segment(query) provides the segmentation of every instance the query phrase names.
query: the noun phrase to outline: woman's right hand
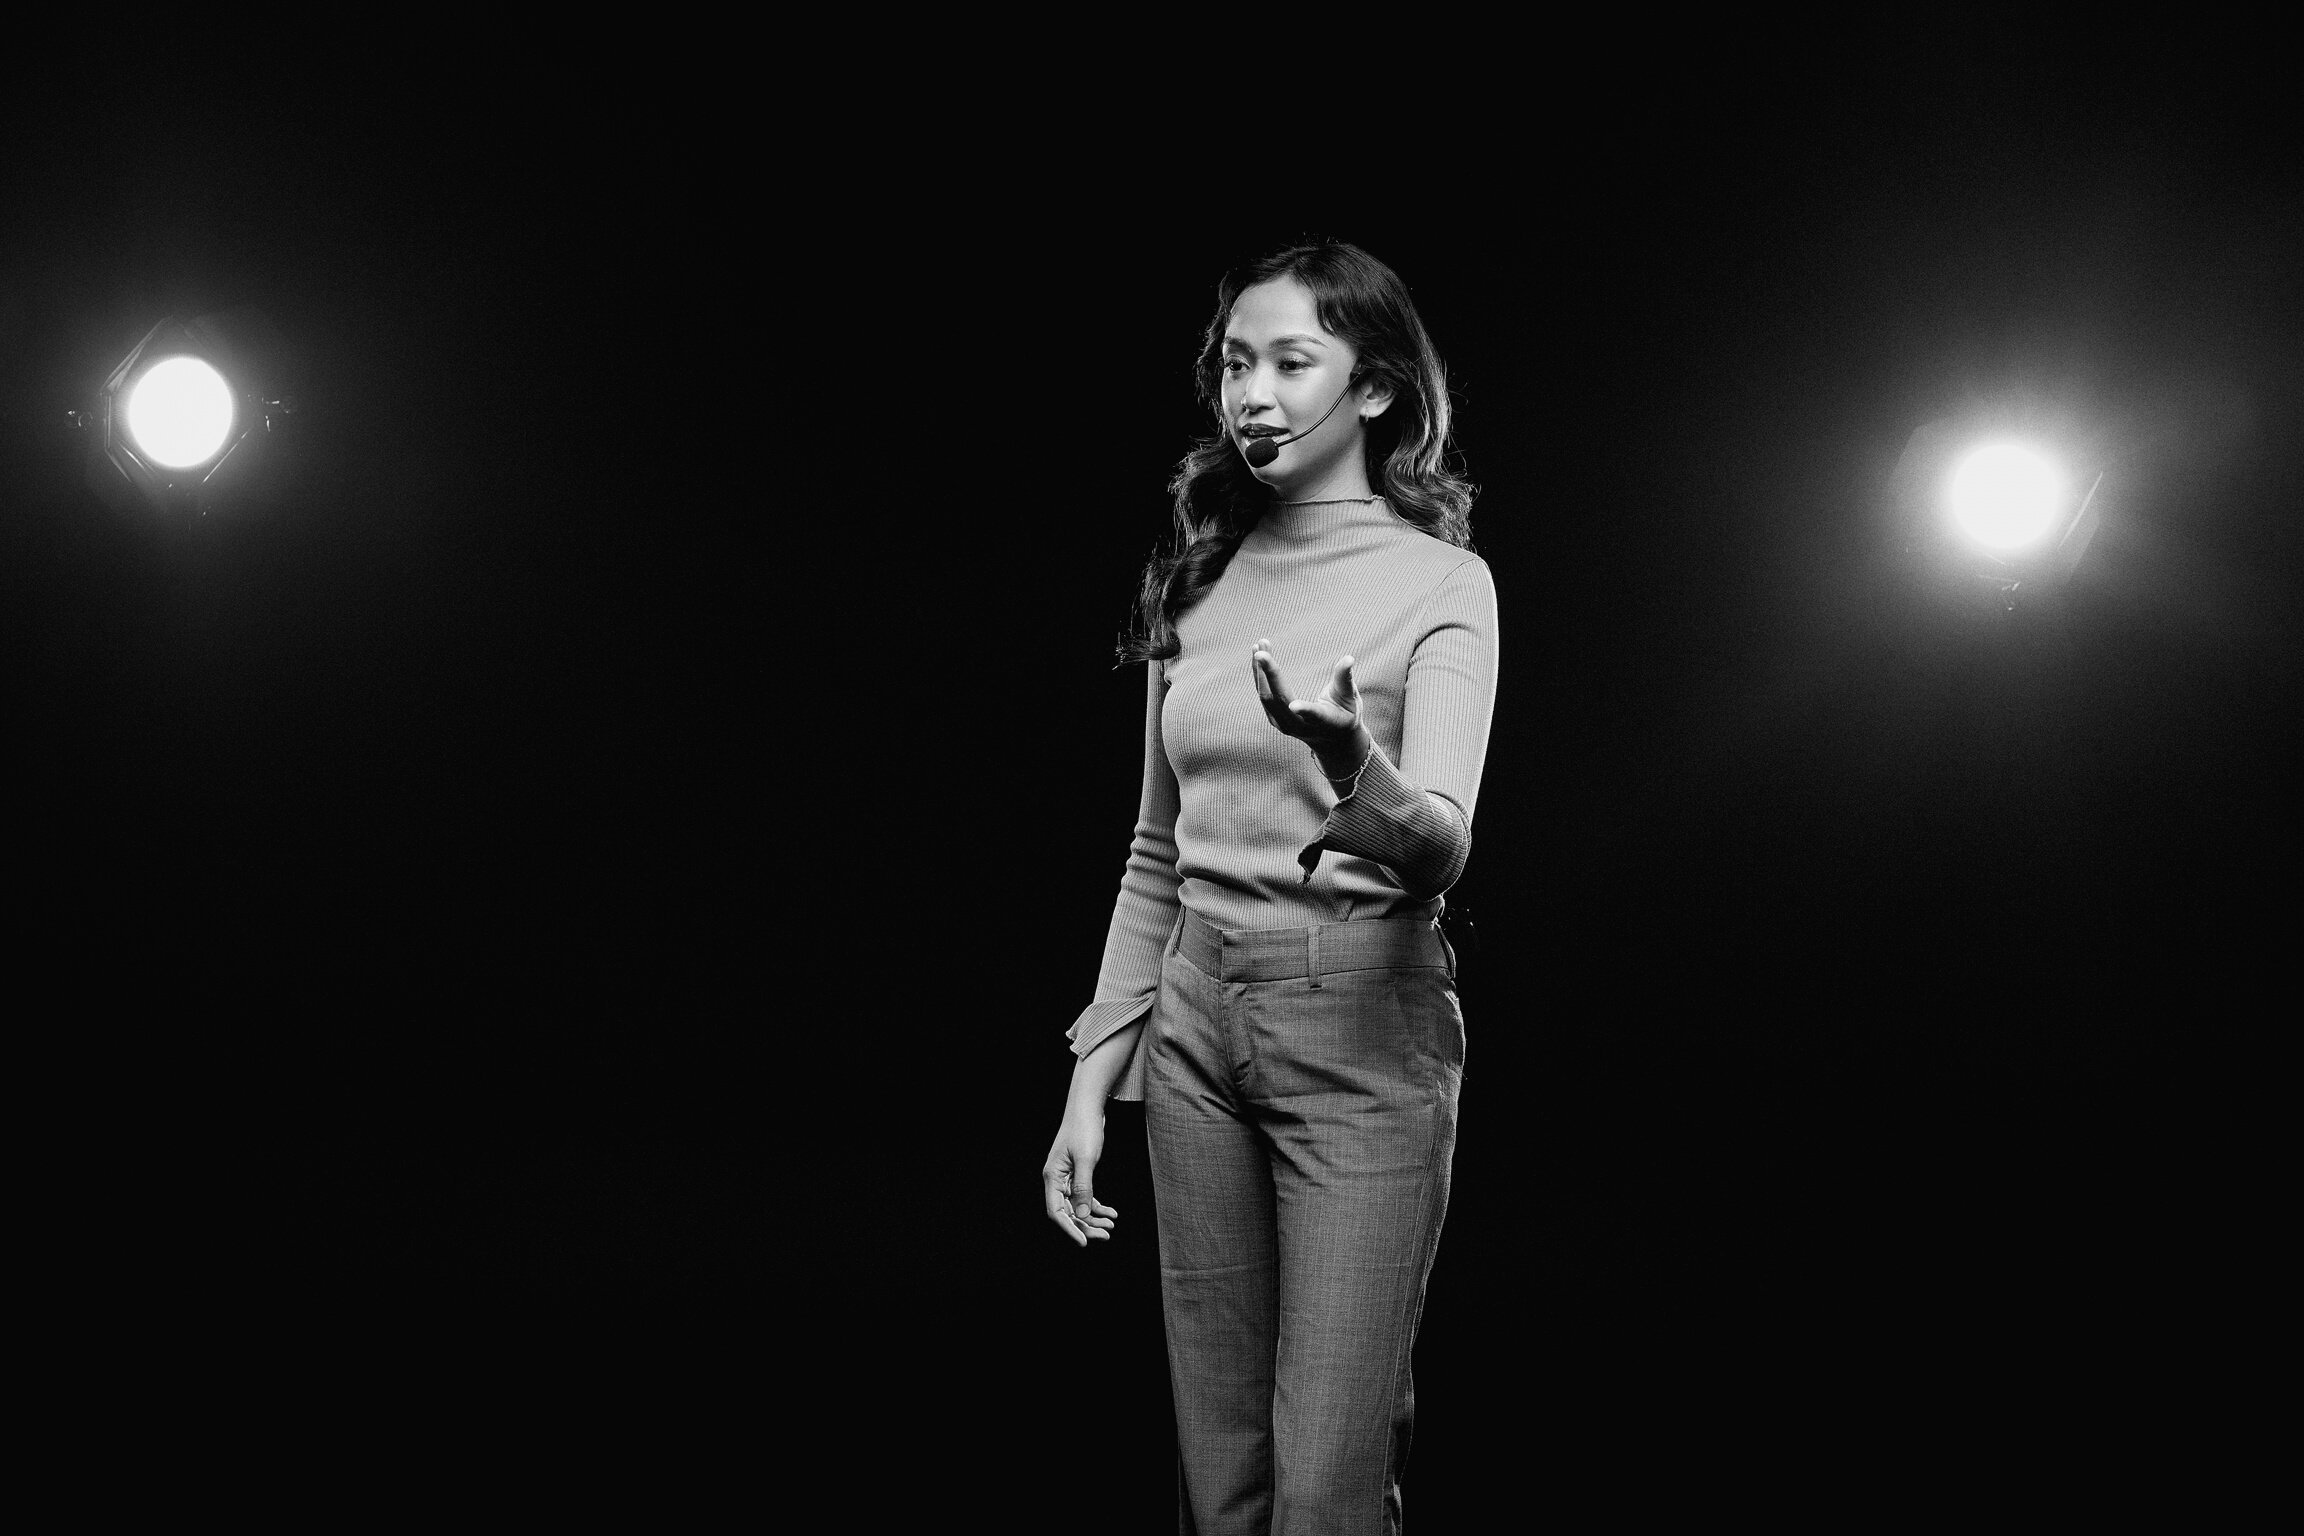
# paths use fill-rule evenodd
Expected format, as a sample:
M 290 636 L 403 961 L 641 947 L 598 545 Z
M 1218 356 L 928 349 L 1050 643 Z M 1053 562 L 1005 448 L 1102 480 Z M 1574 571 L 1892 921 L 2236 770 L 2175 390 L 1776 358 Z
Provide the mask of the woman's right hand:
M 1104 1103 L 1129 1062 L 1145 1023 L 1140 1019 L 1117 1028 L 1084 1057 L 1075 1062 L 1064 1118 L 1043 1168 L 1043 1210 L 1076 1244 L 1085 1247 L 1090 1239 L 1109 1239 L 1118 1212 L 1093 1197 L 1093 1175 L 1102 1152 L 1105 1123 Z
M 1108 1240 L 1117 1219 L 1117 1210 L 1098 1201 L 1093 1194 L 1093 1173 L 1101 1156 L 1104 1134 L 1104 1115 L 1100 1098 L 1091 1104 L 1070 1103 L 1042 1170 L 1045 1212 L 1075 1243 L 1084 1248 L 1090 1239 Z

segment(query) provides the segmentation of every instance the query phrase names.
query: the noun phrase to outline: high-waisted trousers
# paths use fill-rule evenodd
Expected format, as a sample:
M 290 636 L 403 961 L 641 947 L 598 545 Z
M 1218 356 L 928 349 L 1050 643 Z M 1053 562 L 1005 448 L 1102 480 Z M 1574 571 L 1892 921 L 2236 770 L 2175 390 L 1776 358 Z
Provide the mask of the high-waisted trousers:
M 1452 951 L 1435 923 L 1382 919 L 1280 930 L 1218 930 L 1187 910 L 1170 940 L 1146 1043 L 1145 1104 L 1179 1455 L 1179 1530 L 1189 1536 L 1353 1536 L 1401 1530 L 1401 1485 L 1415 1413 L 1410 1356 L 1448 1199 L 1465 1041 Z

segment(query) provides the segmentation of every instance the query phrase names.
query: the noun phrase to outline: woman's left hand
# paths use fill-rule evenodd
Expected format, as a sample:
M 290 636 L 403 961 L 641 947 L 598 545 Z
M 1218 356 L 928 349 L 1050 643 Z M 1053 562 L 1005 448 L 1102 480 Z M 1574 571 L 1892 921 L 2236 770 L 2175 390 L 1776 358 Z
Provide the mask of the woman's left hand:
M 1329 680 L 1317 698 L 1308 700 L 1294 697 L 1279 676 L 1268 640 L 1260 640 L 1252 655 L 1252 671 L 1260 702 L 1273 725 L 1284 733 L 1305 742 L 1320 754 L 1347 750 L 1357 742 L 1360 733 L 1359 702 L 1353 671 L 1353 656 L 1340 657 Z

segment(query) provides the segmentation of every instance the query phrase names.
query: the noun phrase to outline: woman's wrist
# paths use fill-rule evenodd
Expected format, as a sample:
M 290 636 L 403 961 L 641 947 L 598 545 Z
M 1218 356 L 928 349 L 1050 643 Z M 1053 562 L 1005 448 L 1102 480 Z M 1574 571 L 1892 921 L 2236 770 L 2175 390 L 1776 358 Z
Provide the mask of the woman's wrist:
M 1143 1020 L 1139 1019 L 1119 1027 L 1077 1061 L 1067 1101 L 1066 1115 L 1081 1113 L 1100 1115 L 1105 1100 L 1124 1073 L 1133 1051 L 1135 1041 L 1143 1026 Z
M 1333 742 L 1315 745 L 1313 749 L 1323 773 L 1332 783 L 1354 780 L 1376 748 L 1376 744 L 1364 724 L 1356 722 L 1350 734 Z

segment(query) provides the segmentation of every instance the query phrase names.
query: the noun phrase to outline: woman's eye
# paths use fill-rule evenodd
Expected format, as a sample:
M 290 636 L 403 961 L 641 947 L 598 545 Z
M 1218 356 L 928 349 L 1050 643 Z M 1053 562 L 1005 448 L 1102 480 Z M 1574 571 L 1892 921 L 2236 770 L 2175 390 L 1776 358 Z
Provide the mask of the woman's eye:
M 1314 365 L 1308 359 L 1288 358 L 1279 360 L 1275 366 L 1282 372 L 1289 374 L 1301 373 Z M 1237 357 L 1223 359 L 1219 366 L 1225 375 L 1235 375 L 1249 371 L 1251 365 L 1248 360 Z

